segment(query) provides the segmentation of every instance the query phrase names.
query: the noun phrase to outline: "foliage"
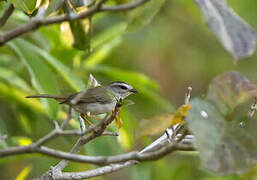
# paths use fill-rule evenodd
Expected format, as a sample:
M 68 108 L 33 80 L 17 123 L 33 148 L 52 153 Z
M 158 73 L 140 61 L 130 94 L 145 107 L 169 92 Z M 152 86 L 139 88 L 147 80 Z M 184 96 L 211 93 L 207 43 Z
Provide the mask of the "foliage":
M 127 12 L 97 14 L 87 19 L 73 21 L 42 27 L 34 32 L 17 38 L 0 47 L 0 135 L 7 134 L 8 138 L 1 146 L 1 148 L 17 145 L 27 145 L 53 129 L 53 120 L 62 121 L 67 110 L 65 106 L 60 106 L 57 102 L 50 100 L 28 100 L 23 97 L 28 95 L 41 93 L 52 94 L 70 94 L 84 89 L 88 77 L 91 73 L 103 84 L 116 80 L 121 80 L 129 83 L 139 90 L 140 94 L 131 98 L 135 104 L 123 108 L 120 115 L 123 123 L 118 119 L 120 135 L 117 139 L 113 137 L 100 138 L 89 144 L 82 150 L 82 154 L 97 155 L 112 155 L 134 149 L 139 149 L 143 144 L 147 144 L 153 140 L 149 135 L 156 136 L 175 123 L 185 123 L 196 139 L 195 144 L 200 153 L 178 153 L 156 162 L 140 165 L 119 173 L 98 179 L 143 179 L 172 179 L 181 180 L 185 179 L 222 180 L 254 179 L 257 175 L 256 165 L 256 115 L 251 120 L 246 116 L 252 101 L 256 93 L 256 54 L 244 61 L 239 61 L 237 67 L 231 63 L 231 58 L 218 44 L 215 38 L 201 21 L 200 12 L 192 1 L 174 1 L 152 0 L 142 6 Z M 196 0 L 208 24 L 227 50 L 235 59 L 246 58 L 254 52 L 256 36 L 253 29 L 257 29 L 257 14 L 254 8 L 257 4 L 255 0 L 227 2 L 234 7 L 235 12 L 226 4 L 221 5 L 214 0 L 211 8 L 219 13 L 212 15 L 210 9 L 201 6 L 201 0 Z M 50 3 L 45 13 L 49 16 L 59 15 L 68 12 L 71 16 L 87 10 L 92 4 L 80 7 L 72 1 L 72 13 L 66 6 L 57 11 L 58 0 L 44 1 L 27 0 L 25 1 L 11 0 L 7 2 L 0 0 L 0 18 L 10 2 L 14 5 L 15 11 L 4 26 L 0 28 L 0 35 L 4 34 L 37 16 L 40 6 L 46 6 Z M 32 156 L 17 156 L 17 158 L 0 158 L 0 179 L 30 179 L 41 174 L 58 161 L 37 154 Z M 61 137 L 49 145 L 52 147 L 68 151 L 76 138 Z M 201 98 L 194 98 L 190 104 L 180 106 L 177 111 L 173 112 L 175 105 L 183 103 L 185 90 L 188 85 L 193 86 L 193 95 Z M 71 163 L 66 170 L 76 171 L 93 167 L 86 164 Z M 107 6 L 125 4 L 132 0 L 107 1 Z M 74 118 L 70 124 L 70 128 L 79 128 L 78 121 Z M 213 27 L 218 24 L 230 24 L 220 31 Z M 237 11 L 253 28 L 237 16 L 233 16 Z M 117 131 L 118 127 L 112 124 L 108 130 Z M 146 124 L 139 125 L 142 119 L 146 119 Z M 201 169 L 200 158 L 206 169 Z M 251 83 L 242 73 L 254 81 Z M 141 138 L 141 134 L 148 137 Z M 244 52 L 237 49 L 243 48 Z M 228 69 L 233 71 L 223 72 Z M 231 175 L 224 177 L 220 175 Z

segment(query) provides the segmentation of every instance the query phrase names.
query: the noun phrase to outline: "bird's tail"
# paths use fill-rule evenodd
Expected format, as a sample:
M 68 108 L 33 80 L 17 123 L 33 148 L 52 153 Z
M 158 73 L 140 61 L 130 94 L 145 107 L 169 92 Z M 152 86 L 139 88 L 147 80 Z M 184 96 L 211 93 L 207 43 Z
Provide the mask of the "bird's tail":
M 56 100 L 60 102 L 61 101 L 63 101 L 67 99 L 67 96 L 59 95 L 53 95 L 45 94 L 42 94 L 38 95 L 26 96 L 26 98 L 51 98 Z

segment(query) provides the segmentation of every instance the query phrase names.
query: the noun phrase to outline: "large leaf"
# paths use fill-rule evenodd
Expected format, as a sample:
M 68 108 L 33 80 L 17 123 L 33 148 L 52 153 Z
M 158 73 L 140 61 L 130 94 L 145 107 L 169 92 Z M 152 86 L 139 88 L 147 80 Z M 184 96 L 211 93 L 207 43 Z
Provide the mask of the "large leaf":
M 251 55 L 254 53 L 256 46 L 256 34 L 252 28 L 233 11 L 233 9 L 228 6 L 225 0 L 195 0 L 208 24 L 211 30 L 214 32 L 228 52 L 232 54 L 234 58 L 238 59 L 246 57 Z
M 118 45 L 120 45 L 122 41 L 121 42 L 122 38 L 121 37 L 117 37 L 104 45 L 97 50 L 91 55 L 86 59 L 85 64 L 86 68 L 90 68 L 95 66 L 103 61 L 108 56 L 109 56 L 111 51 L 115 49 Z
M 127 26 L 128 31 L 134 31 L 150 23 L 153 18 L 158 12 L 161 8 L 165 1 L 166 0 L 152 0 L 143 5 L 130 12 L 129 13 L 129 17 L 128 28 Z
M 72 72 L 73 71 L 52 56 L 46 51 L 42 49 L 41 49 L 34 45 L 24 40 L 20 40 L 20 41 L 31 49 L 36 54 L 41 56 L 41 59 L 43 56 L 43 60 L 47 61 L 64 79 L 75 91 L 80 91 L 80 90 L 85 88 L 85 86 L 82 80 Z
M 5 80 L 3 81 L 10 83 L 8 84 L 12 84 L 12 85 L 17 87 L 27 92 L 31 92 L 32 91 L 28 84 L 22 79 L 14 72 L 6 68 L 4 68 L 0 67 L 0 79 Z
M 31 48 L 32 46 L 28 43 L 19 39 L 16 40 L 8 43 L 8 44 L 17 54 L 21 59 L 26 66 L 30 74 L 34 88 L 40 93 L 51 94 L 56 94 L 58 93 L 57 88 L 57 80 L 55 75 L 49 68 L 45 63 L 44 59 L 36 52 Z M 58 103 L 52 100 L 42 99 L 44 100 L 42 100 L 46 108 L 49 115 L 54 118 L 57 114 L 58 108 Z
M 191 101 L 192 107 L 186 121 L 189 128 L 192 132 L 195 137 L 195 141 L 194 142 L 196 147 L 200 152 L 201 158 L 203 162 L 205 168 L 223 175 L 233 174 L 235 173 L 239 174 L 246 171 L 254 165 L 257 161 L 257 131 L 256 133 L 257 125 L 257 121 L 250 121 L 244 126 L 240 126 L 238 121 L 227 121 L 215 107 L 210 102 L 200 99 L 195 99 Z
M 226 115 L 234 111 L 235 108 L 242 103 L 248 100 L 249 98 L 257 95 L 257 85 L 248 80 L 246 77 L 236 72 L 232 71 L 228 71 L 220 75 L 213 79 L 209 86 L 208 90 L 207 95 L 208 100 L 210 100 L 215 103 L 215 104 L 224 115 Z
M 140 127 L 141 125 L 142 129 L 140 133 L 141 136 L 152 135 L 158 135 L 161 133 L 165 132 L 166 129 L 169 128 L 174 125 L 179 124 L 184 124 L 184 120 L 187 116 L 191 108 L 191 106 L 190 104 L 186 104 L 179 107 L 175 112 L 157 115 L 146 120 L 140 122 Z
M 91 29 L 90 20 L 88 19 L 83 19 L 85 20 L 81 20 L 73 21 L 69 22 L 71 30 L 73 37 L 73 47 L 74 47 L 81 50 L 85 50 L 89 51 L 90 49 L 90 27 Z
M 15 179 L 16 180 L 26 180 L 28 175 L 31 171 L 32 170 L 32 166 L 30 165 L 29 165 L 25 167 L 18 175 Z
M 23 97 L 30 95 L 19 89 L 14 86 L 9 86 L 5 83 L 2 83 L 0 80 L 0 94 L 3 96 L 1 97 L 5 99 L 9 102 L 21 105 L 30 109 L 32 109 L 39 114 L 46 115 L 46 110 L 40 102 L 36 99 L 31 99 L 29 100 Z M 60 113 L 58 113 L 58 118 L 63 119 L 67 116 L 66 112 L 60 111 Z M 1 126 L 1 122 L 0 124 Z M 1 131 L 1 127 L 0 129 Z
M 103 32 L 96 36 L 92 38 L 92 44 L 91 44 L 93 49 L 94 49 L 104 44 L 109 42 L 114 39 L 120 36 L 124 33 L 127 26 L 127 23 L 123 22 L 116 24 L 107 29 L 106 28 Z
M 28 95 L 28 94 L 21 90 L 20 90 L 14 86 L 9 86 L 5 83 L 2 83 L 0 80 L 0 94 L 4 96 L 2 97 L 6 99 L 10 102 L 15 102 L 20 104 L 23 106 L 27 107 L 31 109 L 33 109 L 39 114 L 46 114 L 45 110 L 41 103 L 37 100 L 36 99 L 32 99 L 28 101 L 28 99 L 24 98 L 24 97 Z

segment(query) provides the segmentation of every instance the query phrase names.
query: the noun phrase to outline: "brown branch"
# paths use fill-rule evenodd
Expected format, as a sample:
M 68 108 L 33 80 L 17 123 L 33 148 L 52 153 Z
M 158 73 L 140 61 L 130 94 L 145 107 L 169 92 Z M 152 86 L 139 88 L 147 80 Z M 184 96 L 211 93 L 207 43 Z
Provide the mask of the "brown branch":
M 10 4 L 9 6 L 5 11 L 0 19 L 0 27 L 5 25 L 5 24 L 9 18 L 12 14 L 14 10 L 14 8 L 13 4 Z
M 4 45 L 7 42 L 24 34 L 30 32 L 39 28 L 39 27 L 54 24 L 60 23 L 66 21 L 70 21 L 74 20 L 83 19 L 91 16 L 96 13 L 100 12 L 113 11 L 124 11 L 133 9 L 145 3 L 150 0 L 139 0 L 138 2 L 134 2 L 122 5 L 114 6 L 102 6 L 102 3 L 106 2 L 105 1 L 105 0 L 101 0 L 99 3 L 94 6 L 93 6 L 86 11 L 79 14 L 72 14 L 72 16 L 66 14 L 52 17 L 45 18 L 37 17 L 29 21 L 28 23 L 9 31 L 2 35 L 0 35 L 0 46 Z

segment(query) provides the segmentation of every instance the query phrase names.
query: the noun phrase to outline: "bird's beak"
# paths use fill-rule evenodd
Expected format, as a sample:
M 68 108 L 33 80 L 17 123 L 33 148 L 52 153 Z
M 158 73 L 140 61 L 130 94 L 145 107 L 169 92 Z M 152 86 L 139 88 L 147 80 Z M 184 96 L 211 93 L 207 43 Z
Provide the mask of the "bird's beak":
M 133 88 L 133 89 L 130 90 L 130 92 L 134 93 L 138 93 L 138 90 L 137 90 Z

